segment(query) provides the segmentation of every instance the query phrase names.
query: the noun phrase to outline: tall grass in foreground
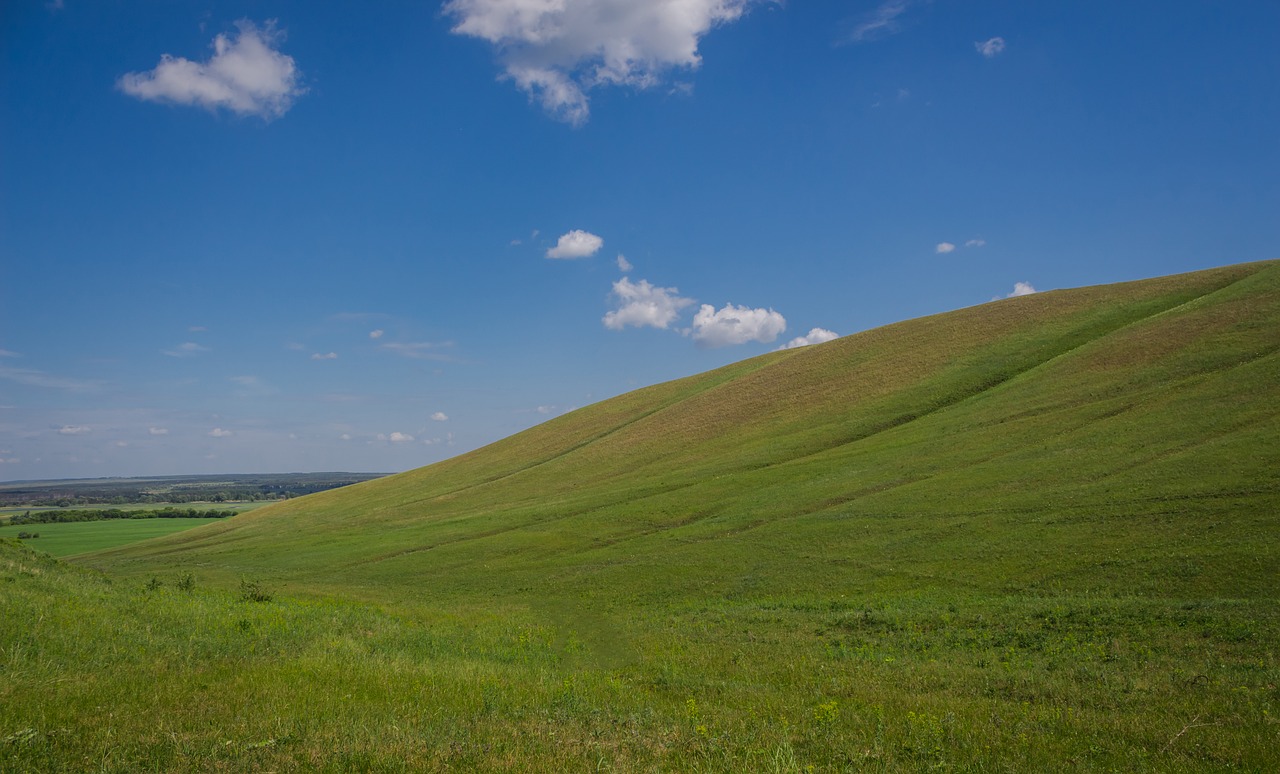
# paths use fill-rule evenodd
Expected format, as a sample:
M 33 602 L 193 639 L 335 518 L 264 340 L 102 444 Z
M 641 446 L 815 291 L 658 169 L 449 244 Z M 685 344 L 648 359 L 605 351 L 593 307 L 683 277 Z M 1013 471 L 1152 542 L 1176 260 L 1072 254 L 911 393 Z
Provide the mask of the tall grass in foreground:
M 257 603 L 234 591 L 179 588 L 180 577 L 122 583 L 60 564 L 7 540 L 0 548 L 0 764 L 5 771 L 357 770 L 710 771 L 974 770 L 1271 771 L 1280 763 L 1278 625 L 1273 604 L 1012 595 L 992 597 L 956 591 L 869 598 L 796 597 L 693 604 L 647 614 L 619 635 L 632 658 L 598 652 L 576 635 L 521 609 L 451 612 L 324 600 L 274 599 Z

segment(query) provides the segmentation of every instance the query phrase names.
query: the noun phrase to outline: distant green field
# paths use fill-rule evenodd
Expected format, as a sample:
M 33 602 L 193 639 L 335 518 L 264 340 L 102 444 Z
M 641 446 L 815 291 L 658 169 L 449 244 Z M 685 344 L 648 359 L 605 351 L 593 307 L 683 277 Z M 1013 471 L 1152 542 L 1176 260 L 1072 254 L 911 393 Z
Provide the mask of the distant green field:
M 153 519 L 126 519 L 71 523 L 39 524 L 20 526 L 0 526 L 0 538 L 15 538 L 22 532 L 39 534 L 38 538 L 23 541 L 32 548 L 59 557 L 68 556 L 112 548 L 217 522 L 222 519 L 187 518 Z
M 204 510 L 211 509 L 244 512 L 271 504 L 270 500 L 255 502 L 195 502 L 171 503 L 166 502 L 150 503 L 98 504 L 75 505 L 71 510 L 107 510 L 116 509 L 130 511 L 150 511 L 176 508 L 183 509 L 194 508 Z M 15 514 L 69 510 L 56 506 L 17 506 L 13 507 L 0 507 L 0 524 L 4 524 L 8 517 Z

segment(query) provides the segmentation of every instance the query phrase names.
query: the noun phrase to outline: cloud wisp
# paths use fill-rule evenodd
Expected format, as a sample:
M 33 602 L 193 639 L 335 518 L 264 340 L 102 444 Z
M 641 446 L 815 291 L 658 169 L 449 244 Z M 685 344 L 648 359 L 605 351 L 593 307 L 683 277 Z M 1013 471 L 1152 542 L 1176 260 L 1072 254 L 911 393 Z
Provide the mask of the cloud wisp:
M 301 74 L 293 58 L 279 51 L 276 46 L 284 37 L 271 20 L 260 27 L 247 19 L 236 23 L 237 31 L 231 35 L 219 34 L 213 41 L 213 55 L 202 63 L 164 53 L 156 67 L 148 71 L 127 73 L 117 80 L 117 87 L 126 94 L 142 100 L 201 107 L 213 112 L 224 109 L 241 116 L 256 115 L 268 121 L 283 116 L 306 90 L 300 83 Z
M 980 55 L 988 59 L 993 59 L 1004 51 L 1006 46 L 1005 40 L 1001 37 L 993 37 L 987 40 L 974 43 L 975 48 Z
M 876 9 L 862 17 L 854 24 L 847 36 L 848 42 L 861 43 L 873 41 L 897 33 L 900 28 L 900 17 L 914 4 L 913 0 L 885 0 Z
M 665 0 L 661 2 L 636 2 L 632 0 L 448 0 L 443 12 L 454 21 L 453 33 L 485 40 L 495 47 L 505 80 L 510 80 L 556 119 L 579 127 L 589 119 L 591 89 L 616 85 L 645 90 L 662 84 L 670 71 L 694 71 L 700 66 L 699 42 L 713 27 L 737 21 L 756 0 Z

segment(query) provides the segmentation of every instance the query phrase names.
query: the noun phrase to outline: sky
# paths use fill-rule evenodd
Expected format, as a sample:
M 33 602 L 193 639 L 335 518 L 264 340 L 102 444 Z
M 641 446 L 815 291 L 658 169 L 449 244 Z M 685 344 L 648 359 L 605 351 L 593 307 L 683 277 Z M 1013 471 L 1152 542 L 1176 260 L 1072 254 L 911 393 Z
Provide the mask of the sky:
M 1271 0 L 848 0 L 456 0 L 428 2 L 6 0 L 0 7 L 0 480 L 243 472 L 402 471 L 463 453 L 596 401 L 761 354 L 1019 294 L 1143 278 L 1280 256 L 1280 4 Z

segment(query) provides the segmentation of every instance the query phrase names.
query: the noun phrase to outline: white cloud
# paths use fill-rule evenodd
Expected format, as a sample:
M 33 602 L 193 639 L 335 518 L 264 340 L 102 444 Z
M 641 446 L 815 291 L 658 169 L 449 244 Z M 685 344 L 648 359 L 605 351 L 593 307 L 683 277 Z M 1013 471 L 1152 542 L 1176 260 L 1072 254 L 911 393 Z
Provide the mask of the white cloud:
M 348 441 L 352 439 L 351 435 L 347 433 L 342 433 L 339 438 L 344 441 Z
M 936 245 L 935 251 L 939 254 L 945 254 L 950 253 L 956 249 L 956 245 L 948 242 L 941 242 Z
M 629 325 L 637 327 L 649 326 L 666 330 L 678 317 L 680 310 L 694 303 L 694 299 L 678 297 L 678 289 L 657 287 L 644 280 L 634 283 L 625 277 L 613 283 L 613 293 L 621 302 L 619 308 L 606 314 L 603 319 L 605 327 L 618 331 Z
M 368 335 L 370 339 L 375 340 L 379 339 L 383 336 L 385 332 L 381 329 L 375 329 L 377 330 L 370 331 Z
M 595 234 L 581 230 L 575 229 L 560 236 L 555 247 L 546 250 L 546 257 L 554 259 L 576 259 L 589 257 L 595 254 L 603 245 L 603 239 Z
M 899 30 L 899 17 L 907 11 L 913 3 L 913 0 L 886 0 L 872 12 L 864 16 L 853 28 L 848 37 L 851 42 L 858 43 L 872 41 L 894 33 Z
M 590 111 L 588 93 L 593 88 L 613 85 L 644 89 L 660 85 L 668 71 L 676 69 L 693 70 L 700 66 L 699 41 L 712 27 L 738 20 L 754 0 L 664 0 L 660 2 L 637 2 L 633 0 L 448 0 L 443 11 L 454 20 L 453 33 L 484 39 L 496 48 L 505 76 L 538 102 L 555 118 L 577 126 L 586 122 Z
M 64 435 L 79 435 L 91 432 L 91 428 L 83 425 L 64 425 L 57 430 L 58 433 Z
M 6 458 L 0 459 L 0 463 L 13 464 L 17 464 L 22 461 L 18 458 L 14 458 Z
M 449 417 L 443 412 L 437 411 L 431 415 L 430 419 L 433 421 L 443 422 L 448 421 Z
M 839 337 L 835 332 L 821 328 L 812 328 L 807 335 L 795 338 L 779 349 L 792 349 L 833 340 Z
M 3 349 L 0 349 L 0 357 L 21 357 L 18 353 Z
M 717 311 L 712 305 L 703 304 L 695 315 L 691 331 L 692 337 L 699 346 L 712 348 L 755 341 L 766 343 L 774 341 L 786 328 L 785 318 L 774 310 L 760 308 L 754 309 L 730 304 Z
M 219 438 L 228 437 L 234 435 L 233 431 L 223 429 L 219 427 L 216 427 L 207 434 L 212 437 Z
M 379 441 L 398 443 L 411 442 L 415 440 L 413 436 L 408 434 L 396 431 L 389 434 L 379 434 L 376 436 Z
M 178 357 L 180 358 L 191 357 L 203 352 L 209 351 L 209 348 L 194 342 L 186 342 L 170 350 L 162 350 L 162 354 L 172 357 Z
M 247 19 L 236 23 L 238 31 L 230 36 L 219 34 L 213 42 L 214 55 L 204 63 L 164 54 L 156 67 L 149 71 L 128 73 L 118 78 L 117 85 L 125 94 L 144 100 L 199 106 L 213 111 L 224 108 L 239 115 L 256 115 L 268 120 L 282 116 L 305 90 L 300 84 L 300 73 L 293 58 L 278 51 L 275 47 L 284 34 L 276 30 L 274 21 L 268 21 L 260 28 Z
M 1002 37 L 994 37 L 982 42 L 975 42 L 975 49 L 984 57 L 990 59 L 995 57 L 1004 51 L 1006 44 Z
M 129 442 L 122 440 L 117 440 L 114 445 L 119 448 L 124 448 L 129 446 Z
M 628 273 L 635 267 L 626 258 L 623 254 L 619 253 L 616 259 L 616 263 L 619 270 L 623 273 Z
M 1029 282 L 1015 282 L 1013 291 L 1005 295 L 1006 298 L 1029 295 L 1038 292 Z
M 148 433 L 153 436 L 161 436 L 166 435 L 170 432 L 167 428 L 159 427 L 151 427 L 148 429 Z
M 976 239 L 971 239 L 965 242 L 964 246 L 968 248 L 973 248 L 982 247 L 986 245 L 986 240 L 979 238 L 974 238 Z
M 208 330 L 206 326 L 194 325 L 188 327 L 188 332 L 205 332 Z
M 332 351 L 324 354 L 318 353 L 313 353 L 310 358 L 312 360 L 334 360 L 339 357 L 336 353 Z

